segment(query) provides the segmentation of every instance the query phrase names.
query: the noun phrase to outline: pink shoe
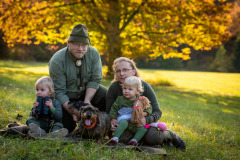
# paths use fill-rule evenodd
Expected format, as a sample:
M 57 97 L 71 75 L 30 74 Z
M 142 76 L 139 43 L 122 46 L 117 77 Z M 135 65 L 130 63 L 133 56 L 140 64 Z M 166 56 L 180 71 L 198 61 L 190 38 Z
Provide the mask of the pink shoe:
M 117 144 L 118 142 L 118 138 L 113 137 L 110 142 L 111 143 Z
M 138 146 L 138 142 L 134 139 L 130 140 L 127 144 L 128 145 Z

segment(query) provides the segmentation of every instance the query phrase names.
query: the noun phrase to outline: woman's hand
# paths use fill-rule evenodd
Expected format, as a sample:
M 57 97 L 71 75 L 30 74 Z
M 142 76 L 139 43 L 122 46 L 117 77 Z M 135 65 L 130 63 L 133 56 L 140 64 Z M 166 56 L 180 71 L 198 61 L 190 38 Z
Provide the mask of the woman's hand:
M 111 119 L 111 129 L 109 130 L 114 131 L 115 131 L 116 127 L 117 129 L 118 123 L 117 119 Z
M 140 119 L 136 124 L 137 127 L 140 127 L 146 125 L 146 121 L 145 117 L 144 117 Z

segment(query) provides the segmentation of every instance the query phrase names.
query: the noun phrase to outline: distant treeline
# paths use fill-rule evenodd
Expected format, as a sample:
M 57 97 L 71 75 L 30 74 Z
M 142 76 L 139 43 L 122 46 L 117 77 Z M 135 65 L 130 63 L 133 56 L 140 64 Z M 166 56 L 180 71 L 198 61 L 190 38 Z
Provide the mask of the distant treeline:
M 143 58 L 139 59 L 134 59 L 136 62 L 138 67 L 141 68 L 167 69 L 172 70 L 184 70 L 205 71 L 228 72 L 240 72 L 240 36 L 230 39 L 228 42 L 218 48 L 214 48 L 208 51 L 200 51 L 192 50 L 191 59 L 186 61 L 176 58 L 165 59 L 161 56 L 154 60 L 149 60 L 148 57 Z M 59 44 L 52 46 L 42 43 L 39 45 L 20 45 L 9 48 L 8 49 L 7 44 L 0 40 L 0 46 L 1 50 L 0 55 L 0 59 L 7 59 L 23 61 L 34 61 L 47 62 L 57 50 L 62 48 L 66 46 L 66 44 Z M 103 65 L 107 65 L 105 59 L 107 57 L 102 56 Z

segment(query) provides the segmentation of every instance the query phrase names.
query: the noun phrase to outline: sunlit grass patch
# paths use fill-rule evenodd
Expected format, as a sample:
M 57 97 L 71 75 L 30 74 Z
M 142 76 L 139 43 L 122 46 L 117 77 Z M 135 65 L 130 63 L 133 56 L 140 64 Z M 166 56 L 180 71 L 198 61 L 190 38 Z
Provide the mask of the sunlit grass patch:
M 150 85 L 155 86 L 174 86 L 174 83 L 170 80 L 166 78 L 161 77 L 161 74 L 151 74 L 151 73 L 150 69 L 149 71 L 146 71 L 140 70 L 140 75 L 143 80 L 147 81 Z
M 16 68 L 25 68 L 40 67 L 44 67 L 48 65 L 48 63 L 44 62 L 40 63 L 42 62 L 28 62 L 14 61 L 10 60 L 4 61 L 6 60 L 0 60 L 0 67 Z
M 48 63 L 31 62 L 27 62 L 11 61 L 0 61 L 0 73 L 7 74 L 22 74 L 29 75 L 29 76 L 37 74 L 41 75 L 48 75 L 49 73 L 48 67 Z
M 172 86 L 175 84 L 169 80 L 165 78 L 166 79 L 161 78 L 159 75 L 150 75 L 147 73 L 143 73 L 145 72 L 140 71 L 141 73 L 140 77 L 145 81 L 147 81 L 150 85 L 155 86 Z M 109 78 L 111 78 L 106 76 L 107 72 L 107 68 L 108 68 L 107 66 L 103 66 L 103 75 L 104 79 L 107 79 L 111 81 L 113 79 L 113 75 L 110 80 Z
M 238 73 L 227 73 L 205 72 L 201 72 L 179 71 L 171 71 L 144 69 L 140 69 L 140 73 L 143 79 L 153 79 L 157 77 L 159 79 L 167 80 L 173 84 L 175 86 L 179 88 L 188 90 L 189 91 L 200 92 L 212 94 L 235 95 L 236 95 L 240 96 L 240 74 Z
M 166 79 L 161 79 L 153 77 L 154 78 L 144 78 L 144 80 L 148 82 L 151 86 L 173 86 L 174 84 L 170 81 Z
M 28 75 L 35 74 L 47 74 L 48 76 L 48 67 L 35 67 L 19 68 L 13 68 L 3 67 L 0 69 L 0 73 L 7 73 L 12 74 L 19 73 Z

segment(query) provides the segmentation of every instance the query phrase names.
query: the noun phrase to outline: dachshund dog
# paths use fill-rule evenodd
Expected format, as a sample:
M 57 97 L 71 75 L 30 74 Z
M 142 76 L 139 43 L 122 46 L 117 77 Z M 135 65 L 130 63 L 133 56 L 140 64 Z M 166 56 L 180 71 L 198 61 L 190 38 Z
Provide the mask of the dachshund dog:
M 72 135 L 76 135 L 86 139 L 93 139 L 97 141 L 98 142 L 100 142 L 100 140 L 103 140 L 106 135 L 110 138 L 112 137 L 112 133 L 110 130 L 111 126 L 110 119 L 109 115 L 107 113 L 99 111 L 98 109 L 91 105 L 85 104 L 81 105 L 82 102 L 76 103 L 77 102 L 73 103 L 70 102 L 68 105 L 69 108 L 73 114 L 77 115 L 78 119 L 79 119 L 78 126 L 72 133 Z

